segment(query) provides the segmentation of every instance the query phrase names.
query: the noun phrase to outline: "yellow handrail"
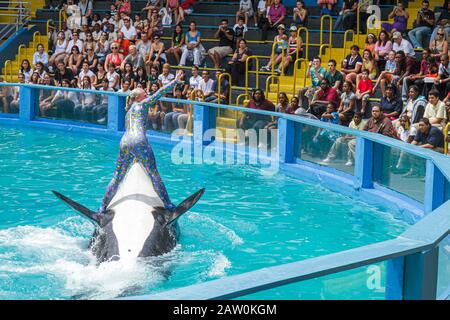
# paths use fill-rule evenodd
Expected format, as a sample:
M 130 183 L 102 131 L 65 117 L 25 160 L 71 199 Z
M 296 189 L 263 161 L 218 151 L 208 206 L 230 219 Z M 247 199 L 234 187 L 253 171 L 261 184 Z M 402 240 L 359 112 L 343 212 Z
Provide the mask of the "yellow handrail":
M 49 19 L 46 24 L 46 33 L 48 36 L 49 32 L 49 28 L 50 24 L 53 24 L 54 26 L 54 21 L 51 19 Z
M 218 80 L 218 102 L 216 103 L 220 104 L 221 100 L 221 83 L 223 75 L 228 77 L 229 84 L 230 86 L 228 102 L 230 103 L 232 98 L 231 95 L 231 85 L 232 81 L 231 76 L 229 73 L 223 73 L 219 75 Z M 222 109 L 219 108 L 219 114 Z
M 308 66 L 307 61 L 309 60 L 302 58 L 298 58 L 294 63 L 294 74 L 293 89 L 292 94 L 295 95 L 296 95 L 296 90 L 297 74 L 297 70 L 301 69 L 301 63 L 304 62 L 305 64 L 305 73 L 303 87 L 307 86 L 306 85 L 306 73 Z M 297 67 L 300 62 L 300 68 Z
M 12 75 L 11 73 L 12 71 L 11 60 L 6 60 L 5 63 L 4 67 L 6 75 L 5 76 L 5 81 L 9 82 L 13 82 L 11 80 Z M 8 66 L 10 70 L 10 72 L 8 72 L 8 71 Z
M 247 93 L 243 93 L 237 96 L 235 105 L 238 106 L 240 105 L 239 101 L 241 97 L 247 97 L 251 98 L 251 96 Z
M 245 93 L 248 94 L 249 74 L 249 60 L 250 62 L 253 58 L 256 62 L 256 66 L 255 68 L 256 72 L 255 87 L 258 88 L 259 86 L 259 59 L 262 58 L 269 58 L 271 57 L 263 56 L 259 56 L 255 55 L 253 56 L 249 56 L 246 61 L 245 64 L 246 64 L 245 83 Z
M 347 41 L 348 43 L 347 39 L 349 34 L 352 34 L 352 39 L 354 43 L 355 41 L 354 42 L 355 38 L 355 34 L 353 30 L 349 29 L 350 30 L 346 30 L 344 34 L 344 57 L 347 52 Z
M 22 63 L 23 59 L 22 53 L 22 49 L 26 49 L 25 45 L 21 44 L 18 48 L 18 59 L 20 64 Z
M 266 81 L 266 99 L 267 97 L 268 99 L 270 86 L 272 79 L 277 79 L 277 85 L 276 96 L 277 96 L 276 100 L 278 103 L 278 98 L 280 90 L 280 80 L 278 75 L 272 75 L 268 77 Z
M 320 47 L 319 52 L 319 56 L 320 56 L 322 61 L 327 61 L 331 59 L 331 49 L 329 45 L 330 44 L 324 44 Z M 330 50 L 328 50 L 329 52 L 328 57 L 330 58 L 326 59 L 325 57 L 325 53 L 323 56 L 322 53 L 326 47 L 327 48 Z
M 323 15 L 320 20 L 320 38 L 319 43 L 320 47 L 324 44 L 323 39 L 323 28 L 324 20 L 327 19 L 329 20 L 329 38 L 330 50 L 332 47 L 332 32 L 333 28 L 332 23 L 332 17 L 329 15 Z
M 300 35 L 301 31 L 305 31 L 305 40 L 303 43 L 305 46 L 305 59 L 308 59 L 309 39 L 309 32 L 308 28 L 304 27 L 301 27 L 297 29 L 297 36 L 298 40 L 301 36 Z M 299 50 L 297 50 L 296 59 L 297 61 L 300 57 L 299 56 Z
M 62 30 L 62 22 L 66 20 L 65 13 L 65 9 L 63 8 L 61 9 L 60 10 L 58 15 L 59 25 L 59 31 Z
M 449 152 L 449 146 L 450 142 L 447 141 L 447 139 L 449 135 L 450 126 L 450 122 L 445 126 L 444 131 L 444 153 L 445 155 L 449 155 L 448 150 Z
M 191 133 L 192 133 L 193 120 L 193 105 L 190 105 L 189 112 L 188 122 L 186 126 L 188 132 Z M 194 89 L 190 94 L 190 100 L 194 101 L 197 97 L 197 94 L 200 93 L 202 103 L 204 100 L 204 94 L 202 90 L 200 89 Z
M 281 51 L 282 57 L 281 64 L 282 66 L 281 75 L 284 75 L 284 67 L 285 51 L 288 48 L 284 48 L 283 42 L 279 41 L 281 42 L 273 42 L 272 46 L 271 61 L 271 71 L 272 75 L 275 74 L 275 62 L 274 64 L 275 58 L 275 49 L 277 45 L 281 45 L 282 47 L 282 53 Z M 256 86 L 257 88 L 259 87 L 257 86 Z
M 364 6 L 369 3 L 369 0 L 364 0 L 366 1 L 362 1 L 362 3 L 358 3 L 357 10 L 357 26 L 356 31 L 357 39 L 356 43 L 355 41 L 353 42 L 359 46 L 360 46 L 360 36 L 359 38 L 360 30 L 360 9 L 364 4 Z M 366 31 L 367 33 L 367 30 Z

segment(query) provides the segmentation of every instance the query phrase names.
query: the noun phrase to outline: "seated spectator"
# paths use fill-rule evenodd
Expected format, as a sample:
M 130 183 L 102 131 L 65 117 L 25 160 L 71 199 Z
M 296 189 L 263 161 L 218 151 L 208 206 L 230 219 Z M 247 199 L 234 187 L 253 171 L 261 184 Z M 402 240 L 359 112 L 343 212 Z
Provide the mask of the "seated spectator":
M 149 20 L 151 17 L 152 11 L 154 10 L 158 11 L 160 7 L 160 4 L 161 0 L 148 0 L 146 5 L 140 10 L 143 12 L 148 11 L 148 12 L 147 16 Z
M 87 0 L 80 0 L 78 3 L 78 7 L 80 8 L 82 19 L 82 24 L 88 24 L 91 20 L 93 16 L 93 1 Z
M 94 48 L 96 44 L 96 42 L 93 38 L 93 36 L 91 32 L 89 30 L 86 34 L 86 39 L 83 44 L 83 49 L 82 53 L 85 54 L 87 53 L 87 48 L 89 47 Z
M 450 1 L 446 0 L 444 3 L 443 8 L 438 19 L 436 23 L 437 26 L 434 29 L 432 33 L 430 38 L 430 42 L 432 42 L 436 37 L 437 32 L 440 28 L 444 28 L 445 36 L 445 37 L 448 41 L 450 33 Z
M 108 73 L 107 71 L 106 77 L 109 83 L 109 87 L 115 91 L 118 91 L 120 88 L 120 75 L 116 72 L 113 64 L 109 64 L 108 69 Z
M 178 63 L 179 65 L 182 52 L 182 48 L 184 44 L 185 39 L 185 35 L 182 29 L 182 28 L 181 24 L 177 24 L 175 27 L 170 48 L 166 50 L 166 53 L 170 56 L 174 55 L 173 56 L 175 59 L 177 65 Z
M 175 24 L 179 24 L 183 21 L 185 20 L 184 14 L 184 10 L 180 7 L 180 1 L 178 0 L 168 0 L 166 3 L 166 8 L 168 11 L 169 12 L 174 12 Z
M 238 44 L 241 39 L 245 38 L 245 35 L 248 31 L 247 25 L 244 23 L 244 19 L 241 17 L 239 17 L 237 22 L 233 27 L 236 43 Z
M 53 52 L 52 56 L 50 57 L 48 62 L 49 66 L 49 69 L 52 73 L 56 68 L 56 64 L 57 66 L 58 62 L 63 60 L 65 55 L 68 42 L 65 38 L 65 35 L 63 31 L 59 31 L 57 35 L 57 40 L 55 44 L 55 49 Z
M 288 57 L 288 38 L 285 32 L 285 26 L 282 24 L 280 24 L 277 29 L 278 34 L 274 38 L 273 42 L 276 43 L 274 52 L 275 56 L 269 60 L 267 65 L 260 68 L 260 72 L 269 72 L 271 69 L 273 63 L 276 72 L 281 74 L 281 69 L 279 65 L 276 69 L 275 66 L 280 64 L 284 57 Z
M 234 46 L 235 44 L 234 33 L 233 29 L 228 26 L 228 19 L 222 19 L 221 24 L 216 32 L 215 31 L 214 38 L 219 40 L 219 45 L 208 50 L 208 54 L 214 65 L 214 68 L 221 68 L 221 60 L 228 55 L 233 53 Z
M 397 93 L 396 87 L 390 84 L 386 86 L 385 95 L 381 99 L 380 106 L 382 111 L 384 115 L 392 121 L 398 118 L 402 111 L 403 105 L 401 100 Z
M 151 126 L 154 130 L 159 130 L 162 126 L 164 122 L 164 114 L 161 114 L 161 107 L 160 103 L 156 103 L 154 106 L 149 109 L 148 117 L 148 121 Z M 156 82 L 151 85 L 151 89 L 149 91 L 149 95 L 155 94 L 159 89 L 160 88 L 158 82 Z
M 129 17 L 128 17 L 124 19 L 123 18 L 124 24 L 124 26 L 119 31 L 123 33 L 124 39 L 134 42 L 137 38 L 137 33 L 136 29 L 132 24 L 131 26 L 131 21 Z
M 257 26 L 260 28 L 262 28 L 263 23 L 268 19 L 266 17 L 267 13 L 267 9 L 270 5 L 271 4 L 271 0 L 259 0 L 257 7 L 257 14 L 256 12 L 257 20 Z
M 394 32 L 392 37 L 393 41 L 393 45 L 392 50 L 396 52 L 401 51 L 402 51 L 407 55 L 412 57 L 416 56 L 413 48 L 410 42 L 405 39 L 403 39 L 401 33 L 399 32 Z
M 443 99 L 450 90 L 450 64 L 449 55 L 445 54 L 440 57 L 440 62 L 438 72 L 438 78 L 434 80 L 434 85 L 435 83 L 436 88 L 440 93 L 440 97 Z
M 299 98 L 297 96 L 293 96 L 291 99 L 291 101 L 286 111 L 286 113 L 291 114 L 295 114 L 295 113 L 299 107 Z
M 417 124 L 424 114 L 425 108 L 428 102 L 423 96 L 419 95 L 419 89 L 417 85 L 410 85 L 408 92 L 409 97 L 404 106 L 402 110 L 402 115 L 406 114 L 410 120 L 411 124 Z M 395 121 L 393 125 L 397 127 L 397 123 Z
M 418 73 L 410 74 L 404 77 L 402 85 L 402 97 L 405 101 L 407 98 L 408 88 L 413 84 L 419 88 L 419 92 L 422 92 L 424 85 L 424 79 L 429 72 L 431 64 L 430 52 L 427 48 L 422 51 L 422 59 L 420 63 L 420 68 Z
M 129 79 L 127 78 L 126 78 L 122 81 L 120 90 L 118 92 L 127 94 L 131 93 L 131 83 Z
M 341 72 L 345 78 L 346 81 L 351 81 L 352 83 L 356 83 L 356 78 L 358 73 L 359 74 L 361 70 L 362 64 L 363 63 L 362 58 L 359 53 L 359 47 L 356 45 L 352 45 L 350 49 L 351 49 L 351 53 L 348 55 L 343 60 L 341 64 Z
M 406 31 L 407 27 L 407 21 L 409 18 L 409 14 L 407 10 L 405 9 L 404 4 L 400 2 L 395 6 L 394 7 L 391 13 L 389 13 L 388 18 L 390 19 L 394 19 L 394 22 L 392 24 L 386 22 L 382 23 L 381 27 L 386 31 L 392 34 L 393 33 L 399 31 L 397 32 L 403 33 Z
M 185 66 L 187 58 L 193 55 L 194 65 L 198 67 L 201 63 L 202 59 L 202 54 L 205 50 L 201 43 L 201 33 L 196 28 L 196 22 L 191 21 L 189 25 L 189 31 L 185 35 L 185 43 L 182 48 L 182 55 L 180 61 L 179 66 Z
M 253 16 L 254 20 L 255 26 L 257 26 L 257 18 L 255 14 L 253 9 L 253 5 L 251 0 L 240 0 L 239 9 L 236 14 L 236 23 L 238 23 L 239 16 L 240 17 L 244 17 L 245 23 L 245 25 L 248 25 L 248 19 Z
M 44 78 L 47 73 L 45 70 L 44 64 L 41 62 L 37 62 L 35 66 L 34 72 L 38 73 L 40 78 L 40 80 L 44 80 Z
M 294 7 L 293 12 L 293 22 L 294 26 L 299 27 L 307 27 L 308 25 L 308 12 L 306 8 L 303 0 L 297 0 L 296 3 L 296 7 Z
M 247 58 L 251 55 L 250 49 L 247 47 L 247 43 L 245 39 L 240 39 L 238 48 L 235 51 L 232 57 L 228 63 L 227 70 L 231 75 L 232 85 L 241 85 L 245 74 L 246 68 L 246 62 Z
M 393 80 L 394 82 L 397 86 L 399 90 L 401 89 L 403 82 L 405 78 L 412 74 L 417 74 L 420 70 L 420 62 L 415 59 L 415 58 L 410 56 L 406 56 L 403 51 L 398 51 L 396 54 L 396 59 L 398 63 L 397 64 L 403 68 L 400 73 L 394 72 L 395 75 L 396 73 L 399 77 L 398 79 L 394 76 Z
M 138 67 L 145 67 L 145 63 L 143 57 L 139 54 L 135 45 L 131 45 L 129 48 L 129 55 L 122 61 L 120 70 L 121 69 L 123 72 L 126 63 L 129 63 L 132 67 L 133 71 L 136 71 Z M 154 41 L 156 42 L 152 45 L 154 45 L 159 42 Z M 163 46 L 162 44 L 162 50 L 160 51 L 163 51 Z
M 290 30 L 290 35 L 288 41 L 288 49 L 287 54 L 285 58 L 284 70 L 286 70 L 290 63 L 295 61 L 297 58 L 297 53 L 299 57 L 302 55 L 303 49 L 303 41 L 301 37 L 297 34 L 297 27 L 291 25 Z
M 43 116 L 47 116 L 46 112 L 45 111 L 50 107 L 51 103 L 57 91 L 53 90 L 46 90 L 42 89 L 40 90 L 39 99 L 39 108 L 41 112 L 40 115 Z M 49 74 L 46 74 L 44 78 L 41 82 L 42 85 L 50 86 L 54 86 L 54 82 L 52 78 L 51 78 Z
M 317 2 L 318 6 L 322 8 L 321 11 L 321 15 L 327 15 L 332 14 L 333 8 L 333 6 L 338 2 L 335 0 L 318 0 Z
M 327 165 L 331 163 L 332 161 L 336 159 L 339 149 L 344 146 L 348 147 L 347 157 L 347 161 L 344 166 L 351 166 L 354 164 L 354 160 L 356 145 L 356 138 L 351 135 L 342 135 L 335 140 L 326 157 L 320 164 Z M 363 130 L 365 123 L 362 119 L 363 117 L 362 113 L 356 112 L 353 117 L 349 124 L 349 128 L 359 130 Z M 352 148 L 349 146 L 352 145 Z
M 99 23 L 96 23 L 93 27 L 92 36 L 94 41 L 97 42 L 99 41 L 102 33 L 101 26 Z
M 163 34 L 163 26 L 161 18 L 159 15 L 157 10 L 153 9 L 151 12 L 151 16 L 149 25 L 148 30 L 148 35 L 150 39 L 152 39 L 154 35 L 158 35 L 161 37 Z
M 203 78 L 199 75 L 199 71 L 198 67 L 194 66 L 193 66 L 191 70 L 191 76 L 189 79 L 189 85 L 190 89 L 188 93 L 189 98 L 190 96 L 190 92 L 192 92 L 194 90 L 199 88 L 199 84 L 202 79 Z
M 300 103 L 300 107 L 303 107 L 304 109 L 308 109 L 312 99 L 316 91 L 320 89 L 320 85 L 321 81 L 325 77 L 326 69 L 323 67 L 321 67 L 321 57 L 315 57 L 309 64 L 309 66 L 307 70 L 306 77 L 311 77 L 311 81 L 312 85 L 309 87 L 305 87 L 299 90 Z
M 370 51 L 372 55 L 374 55 L 376 43 L 377 41 L 376 37 L 373 33 L 369 33 L 365 41 L 364 48 L 362 49 L 367 50 L 369 50 Z
M 379 33 L 379 37 L 375 44 L 374 53 L 375 60 L 377 61 L 378 70 L 384 70 L 388 54 L 392 49 L 392 43 L 390 40 L 389 34 L 385 31 L 383 30 Z
M 121 78 L 121 87 L 123 87 L 123 83 L 126 81 L 128 81 L 129 85 L 128 86 L 131 90 L 135 88 L 135 83 L 134 83 L 136 75 L 134 71 L 131 63 L 127 62 L 128 63 L 125 63 L 124 69 Z
M 70 56 L 73 52 L 73 50 L 72 50 L 74 46 L 78 47 L 79 50 L 77 51 L 81 52 L 83 48 L 83 42 L 80 38 L 79 40 L 79 36 L 78 32 L 73 32 L 72 34 L 72 38 L 69 42 L 66 48 L 66 53 L 64 56 L 64 61 L 67 66 L 68 64 L 69 58 Z
M 143 89 L 146 90 L 147 86 L 148 78 L 145 68 L 141 67 L 138 67 L 136 73 L 134 81 L 137 87 L 138 84 L 141 84 Z
M 82 68 L 79 74 L 78 75 L 78 86 L 81 90 L 83 87 L 84 76 L 85 77 L 89 77 L 90 83 L 91 84 L 95 84 L 97 81 L 95 73 L 90 70 L 89 68 L 89 64 L 85 59 L 82 64 Z
M 230 90 L 231 90 L 229 81 L 228 81 L 227 77 L 223 76 L 221 78 L 222 71 L 218 70 L 216 72 L 216 79 L 213 84 L 212 91 L 213 89 L 213 94 L 210 99 L 207 100 L 208 102 L 224 104 L 229 104 Z M 220 78 L 220 98 L 219 95 L 219 76 Z
M 330 59 L 328 62 L 328 69 L 325 74 L 325 78 L 329 81 L 330 85 L 331 86 L 336 89 L 339 94 L 342 90 L 342 85 L 344 81 L 344 79 L 342 75 L 336 68 L 337 63 L 334 59 Z
M 432 42 L 431 40 L 429 46 L 430 51 L 430 55 L 434 60 L 439 61 L 442 56 L 446 54 L 448 55 L 448 41 L 446 40 L 444 28 L 439 28 L 435 38 Z
M 332 87 L 330 85 L 327 79 L 323 78 L 320 83 L 320 88 L 315 93 L 309 107 L 308 112 L 319 118 L 320 118 L 325 111 L 328 105 L 332 102 L 335 106 L 339 104 L 340 100 L 337 91 Z
M 188 97 L 189 85 L 189 81 L 186 76 L 186 72 L 182 69 L 181 68 L 178 72 L 180 73 L 180 77 L 179 78 L 180 82 L 179 83 L 175 85 L 172 95 L 175 96 L 175 92 L 177 88 L 178 89 L 181 91 L 181 96 L 184 100 L 185 99 Z
M 286 9 L 280 0 L 273 0 L 272 4 L 267 10 L 267 18 L 263 22 L 262 26 L 261 41 L 266 41 L 267 39 L 268 31 L 272 29 L 277 29 L 280 24 L 284 24 L 284 20 L 286 15 Z
M 358 1 L 354 0 L 344 0 L 342 5 L 342 9 L 339 11 L 339 15 L 334 25 L 334 30 L 338 30 L 342 28 L 342 23 L 344 19 L 348 20 L 348 18 L 352 15 L 356 14 L 358 3 Z
M 96 42 L 95 51 L 95 53 L 98 58 L 98 60 L 99 64 L 103 64 L 104 65 L 107 55 L 111 52 L 110 49 L 110 44 L 108 40 L 108 35 L 106 32 L 102 32 L 99 41 Z
M 83 54 L 79 50 L 78 46 L 74 46 L 73 45 L 72 52 L 69 57 L 68 62 L 68 67 L 72 70 L 73 74 L 77 75 L 80 72 L 84 58 Z
M 202 91 L 203 95 L 204 101 L 208 102 L 214 100 L 214 93 L 213 86 L 214 82 L 209 76 L 209 71 L 203 69 L 202 74 L 202 78 L 199 82 L 199 89 Z
M 369 80 L 373 80 L 377 78 L 377 65 L 375 60 L 370 50 L 366 49 L 363 51 L 362 64 L 361 73 L 357 75 L 356 82 L 357 85 L 362 76 L 362 72 L 367 69 L 369 76 Z
M 361 74 L 363 76 L 359 79 L 356 92 L 356 98 L 358 103 L 361 104 L 361 109 L 360 111 L 364 116 L 367 109 L 368 101 L 368 100 L 371 96 L 373 92 L 372 80 L 370 78 L 368 69 L 364 69 Z
M 158 78 L 159 74 L 159 70 L 158 67 L 154 66 L 152 66 L 150 70 L 150 72 L 148 76 L 147 88 L 147 92 L 150 92 L 151 90 L 151 86 L 155 83 L 157 83 L 159 87 L 159 82 Z
M 184 114 L 187 114 L 187 109 L 184 103 L 180 102 L 172 102 L 172 111 L 167 113 L 164 118 L 164 121 L 163 130 L 170 132 L 172 132 L 177 129 L 179 128 L 179 117 Z M 180 88 L 176 88 L 174 92 L 174 98 L 177 99 L 183 99 L 182 94 L 182 90 L 181 92 Z
M 3 112 L 6 113 L 19 113 L 20 105 L 20 87 L 14 86 L 13 91 L 12 100 L 9 105 L 9 111 L 6 106 L 6 109 L 4 104 L 3 108 Z M 19 72 L 18 77 L 18 83 L 25 84 L 25 76 Z
M 25 81 L 27 83 L 28 83 L 30 79 L 32 74 L 33 74 L 33 70 L 30 63 L 28 59 L 23 59 L 25 60 L 22 60 L 21 66 L 19 70 L 19 73 L 24 75 Z
M 41 84 L 41 80 L 39 74 L 40 73 L 34 72 L 33 72 L 32 76 L 30 78 L 29 84 Z
M 112 52 L 106 56 L 105 63 L 105 70 L 109 70 L 109 67 L 112 66 L 114 70 L 119 71 L 120 71 L 120 67 L 124 58 L 123 59 L 123 55 L 119 52 L 119 45 L 115 43 L 114 42 L 111 46 L 111 48 Z
M 444 147 L 444 136 L 442 132 L 437 127 L 433 126 L 427 118 L 422 118 L 418 123 L 419 128 L 412 143 L 413 145 L 417 145 L 420 147 L 433 150 L 437 152 L 443 153 Z
M 48 67 L 49 59 L 48 55 L 45 51 L 43 44 L 38 44 L 37 47 L 37 51 L 34 53 L 32 62 L 35 67 L 37 63 L 40 62 L 45 66 L 43 67 Z
M 359 0 L 357 5 L 356 10 L 353 11 L 344 16 L 342 20 L 343 28 L 345 30 L 353 29 L 355 32 L 360 33 L 360 32 L 364 34 L 367 33 L 367 22 L 369 15 L 369 7 L 373 1 L 365 1 Z M 360 30 L 356 30 L 358 25 L 358 6 L 359 8 L 359 26 Z
M 372 116 L 367 122 L 364 127 L 365 131 L 382 134 L 389 137 L 396 138 L 396 133 L 391 121 L 391 120 L 382 113 L 381 107 L 377 105 L 374 105 L 371 112 Z
M 412 125 L 410 119 L 406 114 L 402 114 L 398 120 L 398 125 L 396 128 L 394 124 L 394 126 L 397 132 L 397 138 L 402 141 L 406 143 L 411 144 L 413 141 L 417 133 L 417 129 Z M 395 170 L 401 171 L 407 167 L 405 163 L 409 163 L 410 170 L 411 172 L 404 176 L 410 176 L 416 168 L 415 168 L 414 164 L 411 164 L 411 156 L 407 153 L 401 150 L 399 157 L 395 166 Z
M 441 130 L 445 125 L 447 119 L 446 108 L 445 103 L 439 99 L 439 92 L 435 90 L 431 90 L 428 95 L 428 103 L 425 108 L 425 111 L 423 117 L 428 119 L 432 126 L 434 126 Z
M 340 103 L 338 108 L 338 112 L 341 125 L 347 126 L 350 122 L 352 120 L 353 116 L 357 110 L 356 97 L 355 93 L 353 91 L 353 85 L 350 81 L 345 81 L 343 85 Z
M 63 80 L 67 80 L 72 86 L 72 83 L 76 83 L 75 78 L 74 80 L 74 75 L 71 69 L 66 67 L 65 63 L 63 61 L 59 61 L 57 65 L 57 69 L 54 77 L 56 86 L 62 86 L 62 85 Z
M 434 28 L 435 18 L 434 12 L 429 9 L 429 0 L 423 0 L 421 9 L 418 11 L 416 19 L 414 23 L 414 29 L 408 32 L 408 36 L 411 42 L 415 49 L 423 49 L 424 45 L 425 38 L 427 38 L 432 32 L 432 28 Z
M 117 34 L 118 39 L 114 41 L 114 44 L 118 45 L 119 50 L 118 48 L 120 55 L 121 53 L 124 57 L 128 56 L 129 52 L 129 48 L 131 44 L 132 43 L 128 40 L 124 38 L 124 36 L 123 32 L 119 31 Z M 112 49 L 112 44 L 111 47 Z
M 271 121 L 271 116 L 252 113 L 243 112 L 241 117 L 237 121 L 237 128 L 245 130 L 252 129 L 256 131 L 256 135 L 258 136 L 260 130 L 267 126 Z M 252 95 L 252 99 L 248 103 L 246 107 L 252 109 L 270 111 L 275 111 L 275 107 L 272 102 L 266 99 L 264 93 L 261 89 L 256 89 Z
M 130 0 L 125 0 L 121 1 L 117 1 L 116 4 L 116 5 L 118 9 L 119 13 L 125 13 L 126 15 L 130 15 L 131 13 L 131 7 Z
M 395 50 L 394 52 L 393 50 L 389 52 L 385 65 L 385 69 L 380 74 L 373 89 L 373 93 L 375 91 L 379 85 L 381 85 L 381 89 L 382 95 L 384 95 L 385 87 L 386 83 L 391 83 L 392 80 L 394 76 L 394 74 L 397 68 L 396 57 Z
M 92 110 L 92 115 L 93 121 L 98 123 L 99 124 L 106 124 L 107 119 L 108 101 L 108 95 L 104 94 L 100 95 L 100 103 L 94 106 Z M 101 88 L 100 86 L 99 91 L 114 91 L 109 87 L 109 83 L 107 79 L 103 79 L 101 83 Z
M 162 72 L 158 77 L 159 86 L 160 88 L 166 85 L 174 79 L 175 77 L 174 75 L 170 73 L 170 65 L 166 63 L 166 64 L 163 65 Z
M 88 64 L 90 70 L 95 73 L 97 70 L 98 63 L 98 59 L 94 51 L 94 47 L 89 45 L 86 47 L 86 51 L 85 60 Z
M 103 64 L 98 64 L 98 66 L 96 76 L 97 80 L 94 86 L 98 90 L 104 86 L 104 83 L 106 79 L 107 72 L 104 68 Z

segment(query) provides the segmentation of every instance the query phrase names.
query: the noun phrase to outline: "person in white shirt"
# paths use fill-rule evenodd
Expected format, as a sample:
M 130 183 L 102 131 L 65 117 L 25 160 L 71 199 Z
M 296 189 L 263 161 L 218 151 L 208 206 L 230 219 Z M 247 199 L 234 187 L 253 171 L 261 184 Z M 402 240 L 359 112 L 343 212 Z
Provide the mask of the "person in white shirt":
M 34 53 L 33 58 L 32 64 L 35 66 L 38 62 L 42 62 L 46 68 L 48 65 L 49 59 L 48 55 L 45 51 L 43 44 L 38 44 L 37 47 L 37 51 Z
M 115 72 L 115 68 L 113 64 L 109 64 L 108 71 L 106 77 L 109 83 L 109 87 L 116 91 L 120 89 L 119 85 L 120 83 L 120 78 L 119 74 Z
M 88 121 L 92 121 L 92 109 L 96 103 L 97 95 L 93 93 L 89 92 L 80 92 L 81 105 L 75 106 L 74 111 L 75 118 L 78 119 Z M 91 83 L 91 79 L 86 75 L 82 80 L 82 85 L 81 89 L 90 90 L 94 90 L 95 92 L 95 87 Z
M 168 64 L 164 64 L 163 67 L 162 73 L 158 76 L 158 80 L 160 83 L 160 87 L 162 87 L 166 85 L 174 79 L 175 77 L 174 75 L 170 73 L 170 65 Z
M 79 40 L 79 36 L 78 32 L 73 32 L 72 34 L 72 38 L 69 42 L 66 48 L 66 52 L 67 56 L 71 54 L 72 50 L 72 48 L 75 44 L 78 47 L 80 52 L 82 52 L 83 48 L 83 42 L 80 38 Z
M 407 55 L 411 57 L 415 57 L 415 53 L 413 48 L 410 42 L 405 39 L 403 39 L 401 33 L 397 31 L 393 33 L 393 38 L 392 36 L 393 42 L 393 51 L 397 52 L 398 51 L 402 51 Z
M 81 88 L 83 87 L 83 80 L 85 77 L 89 77 L 91 83 L 96 83 L 97 81 L 96 76 L 89 68 L 89 63 L 85 60 L 82 65 L 82 69 L 79 74 L 78 77 L 78 87 Z
M 131 41 L 135 41 L 137 36 L 137 32 L 134 26 L 131 25 L 131 23 L 130 18 L 126 17 L 123 21 L 124 21 L 124 25 L 120 30 L 124 35 L 124 39 L 130 40 Z
M 122 86 L 120 90 L 117 92 L 129 94 L 131 92 L 130 87 L 131 84 L 129 80 L 127 79 L 123 81 Z
M 108 99 L 109 96 L 105 94 L 101 94 L 100 97 L 100 103 L 94 107 L 92 111 L 93 115 L 93 121 L 98 123 L 99 124 L 106 124 L 107 119 Z M 107 91 L 111 92 L 115 91 L 113 89 L 109 87 L 109 83 L 107 79 L 104 79 L 102 83 L 103 86 L 98 90 L 103 92 Z
M 189 84 L 191 91 L 199 88 L 199 85 L 201 79 L 202 81 L 202 77 L 200 76 L 198 71 L 199 71 L 198 67 L 194 66 L 193 66 L 191 70 L 191 76 L 189 79 Z
M 202 90 L 204 99 L 206 102 L 208 98 L 214 98 L 214 93 L 213 86 L 214 82 L 213 80 L 209 78 L 209 71 L 205 70 L 203 70 L 202 73 L 202 80 L 200 80 L 199 85 L 199 89 Z

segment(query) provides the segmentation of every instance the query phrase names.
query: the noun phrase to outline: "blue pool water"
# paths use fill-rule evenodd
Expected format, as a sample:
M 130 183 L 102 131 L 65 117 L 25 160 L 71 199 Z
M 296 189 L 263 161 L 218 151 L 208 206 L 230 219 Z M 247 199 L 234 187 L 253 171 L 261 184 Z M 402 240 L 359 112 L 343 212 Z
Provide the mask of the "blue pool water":
M 162 257 L 145 259 L 133 265 L 123 265 L 119 262 L 108 262 L 97 266 L 87 247 L 94 226 L 55 198 L 50 190 L 55 189 L 92 209 L 97 208 L 114 169 L 119 140 L 98 139 L 93 136 L 23 128 L 0 127 L 0 299 L 107 299 L 119 296 L 151 293 L 206 281 L 274 265 L 292 262 L 385 240 L 397 236 L 409 226 L 404 222 L 394 219 L 392 214 L 382 207 L 372 206 L 332 192 L 317 185 L 308 184 L 282 174 L 266 177 L 257 166 L 197 165 L 173 165 L 170 159 L 170 148 L 154 145 L 158 167 L 174 203 L 178 203 L 201 187 L 206 187 L 206 192 L 198 204 L 180 220 L 181 239 L 175 250 Z M 384 298 L 385 271 L 381 264 L 381 285 L 367 285 L 371 270 L 366 268 L 306 282 L 300 286 L 292 286 L 265 293 L 259 293 L 255 298 L 301 299 L 318 298 Z

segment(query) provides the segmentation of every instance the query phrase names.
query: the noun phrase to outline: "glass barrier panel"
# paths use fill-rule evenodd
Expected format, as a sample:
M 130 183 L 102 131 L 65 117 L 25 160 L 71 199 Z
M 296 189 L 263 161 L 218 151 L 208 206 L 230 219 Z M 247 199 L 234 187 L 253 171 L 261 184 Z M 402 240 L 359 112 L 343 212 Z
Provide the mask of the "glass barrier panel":
M 384 300 L 386 291 L 386 266 L 385 262 L 378 263 L 313 279 L 282 286 L 237 298 L 236 300 L 334 300 Z
M 420 202 L 424 201 L 425 180 L 426 170 L 426 159 L 407 153 L 396 148 L 375 144 L 374 161 L 374 165 L 373 178 L 374 182 L 398 192 L 402 193 Z
M 297 154 L 297 157 L 303 160 L 330 167 L 354 175 L 354 158 L 356 145 L 356 141 L 355 137 L 324 129 L 317 128 L 313 126 L 302 124 L 302 134 L 300 149 Z
M 18 114 L 19 112 L 20 100 L 20 87 L 16 86 L 3 86 L 1 87 L 0 88 L 0 113 L 11 114 Z
M 108 100 L 108 94 L 102 94 L 100 90 L 96 93 L 86 92 L 64 91 L 56 89 L 40 89 L 38 92 L 38 100 L 36 103 L 36 116 L 43 118 L 62 120 L 75 121 L 95 124 L 107 126 Z
M 172 134 L 175 131 L 182 135 L 191 133 L 193 124 L 192 125 L 193 116 L 191 111 L 192 109 L 191 105 L 186 103 L 180 99 L 179 102 L 158 101 L 154 106 L 149 109 L 147 121 L 147 129 L 150 130 Z
M 447 236 L 439 245 L 439 250 L 438 273 L 438 279 L 437 298 L 443 298 L 450 299 L 450 236 Z M 442 295 L 446 295 L 446 297 L 441 297 Z
M 446 201 L 450 200 L 450 182 L 446 179 L 445 178 L 444 189 L 444 201 Z

